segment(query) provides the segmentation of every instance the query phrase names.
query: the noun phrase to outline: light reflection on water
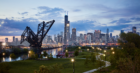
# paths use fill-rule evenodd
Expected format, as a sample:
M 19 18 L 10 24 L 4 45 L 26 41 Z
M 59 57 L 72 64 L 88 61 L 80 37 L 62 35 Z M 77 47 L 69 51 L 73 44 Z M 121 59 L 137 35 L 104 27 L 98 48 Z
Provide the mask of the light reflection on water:
M 57 49 L 44 50 L 45 51 L 49 54 L 52 54 L 54 59 L 55 57 L 56 59 L 56 56 L 58 53 L 63 51 L 63 48 L 55 48 Z M 2 57 L 2 60 L 1 58 L 2 62 L 8 62 L 15 61 L 22 60 L 22 55 L 16 58 L 17 59 L 13 59 L 9 56 L 10 57 Z M 43 54 L 43 50 L 41 53 Z M 29 55 L 30 54 L 26 55 L 29 56 Z M 42 57 L 45 58 L 47 57 Z
M 47 52 L 46 53 L 50 54 L 48 55 L 52 54 L 54 59 L 55 57 L 56 59 L 56 56 L 58 53 L 63 51 L 63 48 L 57 48 L 57 49 L 45 50 L 43 50 Z M 40 53 L 43 54 L 43 51 Z

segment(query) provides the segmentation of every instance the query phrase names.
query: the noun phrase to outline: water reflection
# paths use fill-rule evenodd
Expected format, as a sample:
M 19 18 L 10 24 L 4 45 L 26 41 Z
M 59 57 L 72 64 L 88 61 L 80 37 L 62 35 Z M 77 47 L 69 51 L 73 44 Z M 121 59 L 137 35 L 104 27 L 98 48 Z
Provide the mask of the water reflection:
M 55 48 L 57 49 L 45 50 L 43 50 L 47 52 L 46 53 L 50 54 L 48 55 L 52 54 L 54 59 L 55 57 L 56 59 L 56 56 L 58 53 L 63 51 L 63 48 Z M 43 51 L 40 53 L 43 54 Z
M 18 61 L 18 60 L 23 60 L 24 58 L 23 55 L 17 57 L 16 59 L 12 59 L 10 56 L 9 57 L 2 57 L 1 62 L 11 62 L 11 61 Z M 51 50 L 43 50 L 46 51 L 48 54 L 52 54 L 53 55 L 53 58 L 56 58 L 56 56 L 58 53 L 63 51 L 63 48 L 56 48 L 56 49 L 51 49 Z M 29 54 L 28 54 L 28 57 L 26 57 L 26 59 L 29 57 Z M 43 58 L 47 58 L 47 57 L 43 57 Z M 41 52 L 43 54 L 43 51 Z M 27 55 L 26 55 L 27 56 Z

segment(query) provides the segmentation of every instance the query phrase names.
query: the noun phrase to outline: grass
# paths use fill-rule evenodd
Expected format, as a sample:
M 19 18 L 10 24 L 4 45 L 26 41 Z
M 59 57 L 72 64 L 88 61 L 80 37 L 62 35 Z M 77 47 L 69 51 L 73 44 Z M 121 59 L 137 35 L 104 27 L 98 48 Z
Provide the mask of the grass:
M 11 68 L 10 71 L 9 69 L 10 73 L 34 73 L 34 70 L 39 70 L 39 67 L 42 65 L 47 66 L 52 65 L 57 63 L 58 64 L 62 64 L 63 67 L 62 72 L 63 73 L 72 73 L 73 71 L 72 64 L 70 60 L 70 58 L 66 58 L 68 59 L 56 59 L 43 61 L 35 60 L 29 60 L 19 61 L 11 62 L 7 62 L 8 66 L 9 64 Z M 101 65 L 97 65 L 99 64 L 95 62 L 96 63 L 89 62 L 90 64 L 89 63 L 87 67 L 84 63 L 85 61 L 85 59 L 76 59 L 75 62 L 75 73 L 80 73 L 96 68 L 97 68 Z

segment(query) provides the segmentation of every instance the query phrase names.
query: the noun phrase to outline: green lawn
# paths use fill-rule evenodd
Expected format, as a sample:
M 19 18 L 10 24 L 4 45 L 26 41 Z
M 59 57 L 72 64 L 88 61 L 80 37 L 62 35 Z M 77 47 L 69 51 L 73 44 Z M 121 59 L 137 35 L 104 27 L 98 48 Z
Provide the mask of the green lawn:
M 34 70 L 39 70 L 39 67 L 42 65 L 48 66 L 51 65 L 58 63 L 56 64 L 62 64 L 63 67 L 62 72 L 63 73 L 72 73 L 73 71 L 72 66 L 72 62 L 71 64 L 70 58 L 66 59 L 56 59 L 43 61 L 33 60 L 18 61 L 12 62 L 7 62 L 7 64 L 9 64 L 11 68 L 10 71 L 10 73 L 34 73 Z M 85 59 L 76 59 L 75 62 L 75 73 L 80 73 L 96 68 L 97 68 L 101 65 L 99 65 L 96 63 L 93 64 L 92 62 L 89 62 L 88 66 L 84 65 Z

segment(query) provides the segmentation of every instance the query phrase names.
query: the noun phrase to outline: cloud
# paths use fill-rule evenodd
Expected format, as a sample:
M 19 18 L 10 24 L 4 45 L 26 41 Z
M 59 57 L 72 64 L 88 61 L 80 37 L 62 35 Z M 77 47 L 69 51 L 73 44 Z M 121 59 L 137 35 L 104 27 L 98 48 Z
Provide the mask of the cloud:
M 21 35 L 23 31 L 26 27 L 27 26 L 29 26 L 35 33 L 37 31 L 37 27 L 39 22 L 37 19 L 30 18 L 21 20 L 22 21 L 12 20 L 11 20 L 7 18 L 5 19 L 0 19 L 0 23 L 3 23 L 0 28 L 0 34 L 3 35 Z
M 28 15 L 28 12 L 21 12 L 23 13 L 19 13 L 17 14 L 24 15 Z
M 78 9 L 75 9 L 72 11 L 76 12 L 80 12 L 82 10 Z

